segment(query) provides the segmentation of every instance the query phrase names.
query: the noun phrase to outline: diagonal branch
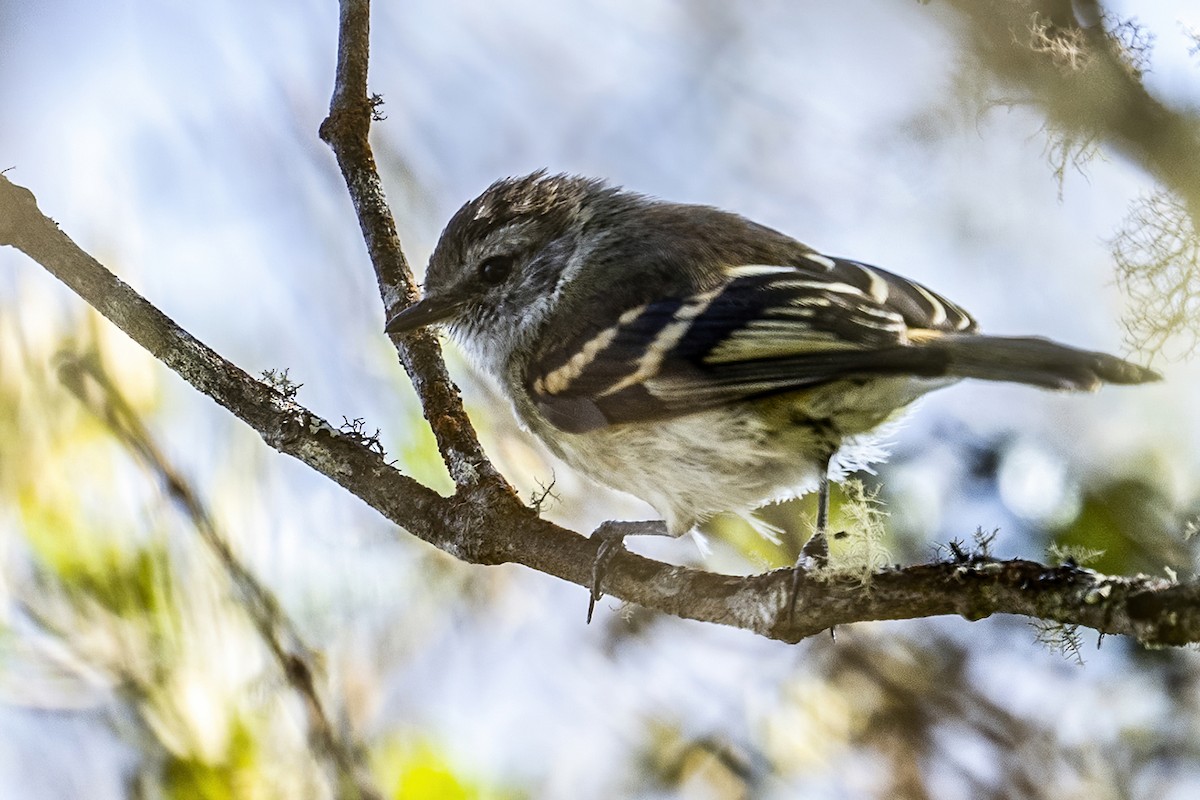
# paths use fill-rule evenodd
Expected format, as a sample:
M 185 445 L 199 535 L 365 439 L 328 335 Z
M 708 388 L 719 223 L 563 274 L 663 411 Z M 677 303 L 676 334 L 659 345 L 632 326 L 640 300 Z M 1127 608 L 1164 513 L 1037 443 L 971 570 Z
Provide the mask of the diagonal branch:
M 85 252 L 38 209 L 32 193 L 0 176 L 0 245 L 15 246 L 54 275 L 150 353 L 202 393 L 212 398 L 254 429 L 273 448 L 293 456 L 346 487 L 373 493 L 389 518 L 411 517 L 410 524 L 417 525 L 445 502 L 436 492 L 405 476 L 321 418 L 258 381 L 191 335 Z

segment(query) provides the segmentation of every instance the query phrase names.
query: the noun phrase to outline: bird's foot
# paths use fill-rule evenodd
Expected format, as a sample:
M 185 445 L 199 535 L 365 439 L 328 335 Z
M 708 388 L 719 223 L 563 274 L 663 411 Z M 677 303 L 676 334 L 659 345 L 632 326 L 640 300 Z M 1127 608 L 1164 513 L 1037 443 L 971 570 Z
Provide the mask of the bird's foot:
M 591 538 L 598 539 L 599 544 L 592 566 L 592 570 L 587 622 L 591 622 L 596 602 L 604 596 L 601 586 L 613 558 L 624 549 L 624 538 L 629 535 L 670 535 L 665 522 L 660 521 L 608 521 L 603 523 L 592 533 Z
M 801 550 L 797 565 L 810 565 L 817 570 L 828 564 L 829 554 L 829 546 L 827 536 L 822 532 L 817 532 L 808 541 Z
M 792 570 L 792 579 L 787 601 L 787 614 L 789 619 L 793 619 L 801 580 L 812 571 L 820 570 L 829 563 L 829 545 L 827 535 L 822 531 L 817 531 L 802 548 L 799 556 Z M 833 538 L 838 539 L 844 534 L 840 533 L 833 534 Z

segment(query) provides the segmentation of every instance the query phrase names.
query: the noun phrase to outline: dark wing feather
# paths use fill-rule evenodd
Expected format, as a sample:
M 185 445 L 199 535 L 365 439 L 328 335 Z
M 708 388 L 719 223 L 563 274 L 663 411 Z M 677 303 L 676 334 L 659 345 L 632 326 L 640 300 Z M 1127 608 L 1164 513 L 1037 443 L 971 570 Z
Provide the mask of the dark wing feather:
M 892 373 L 935 375 L 944 364 L 930 360 L 932 352 L 907 346 L 910 329 L 969 333 L 975 325 L 967 313 L 921 286 L 873 267 L 813 254 L 808 263 L 792 267 L 750 265 L 728 269 L 726 283 L 689 297 L 666 298 L 628 309 L 610 325 L 549 346 L 530 367 L 526 386 L 542 414 L 560 429 L 579 433 L 612 424 L 676 416 L 741 400 L 805 388 L 851 375 Z

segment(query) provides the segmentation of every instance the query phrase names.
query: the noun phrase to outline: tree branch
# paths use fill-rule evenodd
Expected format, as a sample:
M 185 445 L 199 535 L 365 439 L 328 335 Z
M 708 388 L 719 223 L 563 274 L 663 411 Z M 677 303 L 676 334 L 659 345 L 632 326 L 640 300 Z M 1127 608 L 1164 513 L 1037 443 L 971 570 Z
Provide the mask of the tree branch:
M 258 381 L 196 339 L 81 249 L 38 209 L 32 193 L 0 176 L 0 245 L 15 246 L 54 275 L 139 344 L 202 393 L 215 400 L 255 430 L 273 448 L 293 456 L 346 487 L 379 495 L 377 502 L 391 510 L 384 513 L 391 518 L 401 506 L 418 519 L 443 502 L 439 494 L 394 470 L 379 457 L 316 415 Z
M 369 142 L 370 123 L 380 100 L 367 95 L 367 79 L 369 48 L 369 0 L 343 0 L 340 5 L 339 41 L 336 78 L 329 114 L 320 127 L 320 136 L 334 152 L 354 206 L 375 272 L 384 308 L 389 314 L 416 301 L 418 294 L 413 276 L 402 250 L 393 217 L 388 207 Z M 394 340 L 398 356 L 413 382 L 451 477 L 460 488 L 482 481 L 513 492 L 483 452 L 463 408 L 459 393 L 448 377 L 435 336 L 427 331 Z
M 17 247 L 52 273 L 170 368 L 254 428 L 271 447 L 297 458 L 343 486 L 409 532 L 467 562 L 483 564 L 516 563 L 588 587 L 598 543 L 543 520 L 525 506 L 484 457 L 432 338 L 417 335 L 396 347 L 413 379 L 459 491 L 446 499 L 388 466 L 380 455 L 277 392 L 260 383 L 195 339 L 80 249 L 38 210 L 33 195 L 0 176 L 0 243 Z M 748 577 L 725 576 L 672 566 L 622 551 L 613 559 L 603 589 L 619 598 L 680 617 L 729 625 L 790 642 L 848 622 L 957 614 L 974 621 L 995 613 L 1018 614 L 1132 636 L 1146 643 L 1175 644 L 1200 640 L 1200 583 L 1178 585 L 1161 579 L 1108 577 L 1074 567 L 970 557 L 875 573 L 867 584 L 813 572 L 800 579 L 795 614 L 786 611 L 792 571 L 784 570 Z M 366 140 L 372 105 L 365 92 L 367 6 L 365 0 L 343 1 L 338 81 L 331 112 L 321 133 L 334 146 L 376 268 L 385 307 L 416 296 Z
M 1098 136 L 1139 165 L 1186 202 L 1197 230 L 1200 224 L 1200 118 L 1165 104 L 1146 89 L 1137 66 L 1101 24 L 1103 11 L 1096 0 L 1072 4 L 1071 0 L 950 0 L 968 24 L 968 51 L 978 57 L 987 70 L 1001 81 L 1024 90 L 1052 122 L 1063 129 L 1084 136 Z

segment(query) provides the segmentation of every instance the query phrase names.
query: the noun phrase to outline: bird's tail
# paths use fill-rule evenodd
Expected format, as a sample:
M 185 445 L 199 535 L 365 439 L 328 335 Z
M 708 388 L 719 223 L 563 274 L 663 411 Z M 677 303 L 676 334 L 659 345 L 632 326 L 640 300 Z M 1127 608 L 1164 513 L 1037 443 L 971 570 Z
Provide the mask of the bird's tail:
M 1161 376 L 1154 371 L 1108 354 L 1077 349 L 1041 337 L 998 337 L 974 334 L 938 334 L 920 342 L 921 348 L 935 350 L 945 358 L 946 374 L 958 377 L 1023 383 L 1051 389 L 1078 390 L 1096 390 L 1102 383 L 1135 384 L 1160 380 Z

